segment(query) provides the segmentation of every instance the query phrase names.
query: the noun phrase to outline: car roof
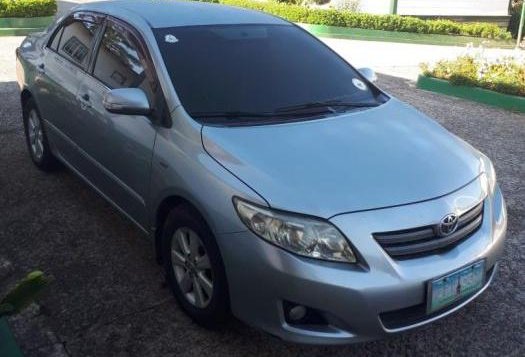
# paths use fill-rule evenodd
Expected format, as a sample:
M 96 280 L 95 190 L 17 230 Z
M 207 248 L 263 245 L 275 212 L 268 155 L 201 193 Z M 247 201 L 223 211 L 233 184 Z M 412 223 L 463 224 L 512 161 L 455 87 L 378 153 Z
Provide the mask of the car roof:
M 76 8 L 78 10 L 86 10 L 97 11 L 113 15 L 121 15 L 118 17 L 126 17 L 125 13 L 131 14 L 141 17 L 153 28 L 206 25 L 241 24 L 289 24 L 289 22 L 277 17 L 266 14 L 262 12 L 235 7 L 203 2 L 191 1 L 157 0 L 116 0 L 112 1 L 106 1 L 86 3 Z

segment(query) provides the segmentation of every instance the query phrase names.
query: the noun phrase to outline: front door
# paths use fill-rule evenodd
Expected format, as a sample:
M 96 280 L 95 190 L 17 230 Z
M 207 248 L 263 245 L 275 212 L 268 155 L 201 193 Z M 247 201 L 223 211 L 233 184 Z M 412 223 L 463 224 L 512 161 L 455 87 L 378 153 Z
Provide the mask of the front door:
M 123 24 L 108 19 L 95 59 L 91 74 L 86 74 L 81 82 L 77 98 L 80 103 L 81 118 L 77 125 L 78 135 L 75 139 L 87 158 L 86 171 L 89 175 L 88 179 L 137 223 L 146 229 L 147 225 L 146 205 L 149 189 L 151 160 L 156 134 L 156 123 L 155 116 L 125 115 L 109 113 L 103 106 L 104 95 L 112 89 L 133 87 L 143 89 L 153 107 L 157 102 L 161 91 L 157 84 L 156 77 L 136 36 Z

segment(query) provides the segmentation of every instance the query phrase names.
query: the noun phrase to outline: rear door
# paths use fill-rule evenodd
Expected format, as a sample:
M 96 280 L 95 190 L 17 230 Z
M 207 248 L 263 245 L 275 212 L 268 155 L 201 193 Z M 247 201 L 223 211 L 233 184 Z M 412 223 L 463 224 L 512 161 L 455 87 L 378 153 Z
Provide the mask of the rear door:
M 60 24 L 54 32 L 44 50 L 43 66 L 39 67 L 37 100 L 42 116 L 47 122 L 48 134 L 52 136 L 51 142 L 55 144 L 61 156 L 72 165 L 76 166 L 78 162 L 73 138 L 77 135 L 78 105 L 76 98 L 80 82 L 89 65 L 95 42 L 101 28 L 103 17 L 88 13 L 80 12 L 71 15 Z
M 149 190 L 151 160 L 156 134 L 156 127 L 165 106 L 162 94 L 146 48 L 137 33 L 127 24 L 108 18 L 95 57 L 91 73 L 84 75 L 77 97 L 81 104 L 81 115 L 77 127 L 79 134 L 75 139 L 89 159 L 86 169 L 90 180 L 109 198 L 143 228 L 147 227 L 146 203 Z M 145 92 L 155 113 L 150 116 L 112 114 L 103 107 L 103 99 L 106 93 L 113 88 L 140 88 Z

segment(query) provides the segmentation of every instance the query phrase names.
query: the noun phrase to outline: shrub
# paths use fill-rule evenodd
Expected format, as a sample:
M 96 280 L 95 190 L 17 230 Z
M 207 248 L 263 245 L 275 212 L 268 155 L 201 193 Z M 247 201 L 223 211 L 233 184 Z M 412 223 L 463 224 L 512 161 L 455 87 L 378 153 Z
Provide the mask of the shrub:
M 40 271 L 34 271 L 30 273 L 11 290 L 8 293 L 4 298 L 0 300 L 0 318 L 6 316 L 19 313 L 33 302 L 34 300 L 51 281 Z
M 423 75 L 440 79 L 448 80 L 451 84 L 456 85 L 476 86 L 502 93 L 520 96 L 525 96 L 525 61 L 511 57 L 507 57 L 493 61 L 488 60 L 481 57 L 476 57 L 469 55 L 465 55 L 453 60 L 446 60 L 440 61 L 434 65 L 423 64 L 422 69 Z
M 482 23 L 460 23 L 449 20 L 425 20 L 414 17 L 395 15 L 379 15 L 329 9 L 308 8 L 304 6 L 287 4 L 270 1 L 266 2 L 251 0 L 219 0 L 219 3 L 263 11 L 283 18 L 289 21 L 313 24 L 379 30 L 421 33 L 428 34 L 460 35 L 496 39 L 511 39 L 511 34 L 494 24 Z
M 57 7 L 56 0 L 0 0 L 0 17 L 31 17 L 50 16 L 56 14 Z
M 298 5 L 302 3 L 302 0 L 275 0 L 276 2 L 290 4 L 296 4 Z
M 310 3 L 314 3 L 318 5 L 322 5 L 326 4 L 330 2 L 330 0 L 305 0 L 300 3 L 304 5 L 306 2 L 306 4 L 310 2 Z

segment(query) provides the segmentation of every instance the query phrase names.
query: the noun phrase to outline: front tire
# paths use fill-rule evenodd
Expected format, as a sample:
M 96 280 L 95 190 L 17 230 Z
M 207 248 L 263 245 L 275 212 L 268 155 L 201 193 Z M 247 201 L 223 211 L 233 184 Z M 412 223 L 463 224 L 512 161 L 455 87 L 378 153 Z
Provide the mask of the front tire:
M 50 149 L 48 140 L 39 111 L 33 99 L 28 99 L 23 108 L 23 118 L 26 141 L 31 158 L 34 164 L 42 171 L 52 171 L 58 167 L 58 162 L 52 153 Z
M 189 207 L 182 205 L 173 209 L 166 219 L 162 233 L 162 247 L 164 267 L 168 283 L 175 297 L 185 312 L 197 323 L 207 328 L 216 328 L 229 317 L 229 300 L 226 276 L 222 259 L 215 238 L 206 224 L 199 214 Z

